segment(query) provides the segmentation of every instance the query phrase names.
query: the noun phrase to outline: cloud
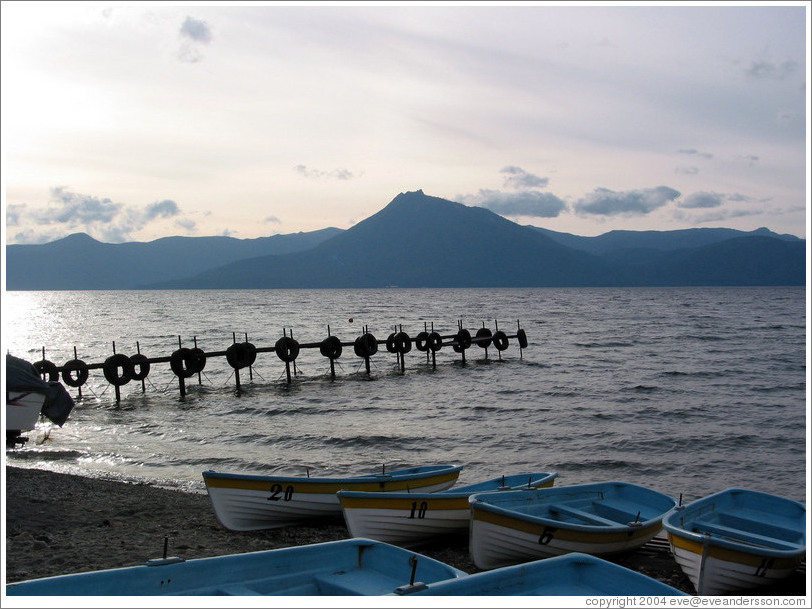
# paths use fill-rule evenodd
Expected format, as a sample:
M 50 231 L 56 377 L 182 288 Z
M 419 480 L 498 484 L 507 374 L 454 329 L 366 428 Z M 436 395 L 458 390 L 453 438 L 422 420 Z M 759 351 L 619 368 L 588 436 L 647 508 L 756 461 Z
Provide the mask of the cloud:
M 281 224 L 281 222 L 278 217 L 277 217 L 273 215 L 266 217 L 264 220 L 265 223 L 280 224 Z
M 180 216 L 181 212 L 176 202 L 169 199 L 160 200 L 141 208 L 118 203 L 106 198 L 74 192 L 63 186 L 51 188 L 49 203 L 46 208 L 32 208 L 24 204 L 11 206 L 7 210 L 7 225 L 24 227 L 18 234 L 17 242 L 45 242 L 60 238 L 74 232 L 84 232 L 103 242 L 118 243 L 132 240 L 132 235 L 152 223 L 167 218 L 176 218 L 175 224 L 191 233 L 195 228 L 194 221 Z
M 300 165 L 295 166 L 294 171 L 307 178 L 314 179 L 328 178 L 329 179 L 347 180 L 354 179 L 356 176 L 350 171 L 346 169 L 335 169 L 331 171 L 327 171 L 311 169 L 301 163 Z
M 556 217 L 567 209 L 567 205 L 562 199 L 551 193 L 534 189 L 548 185 L 549 179 L 532 174 L 519 167 L 510 165 L 501 169 L 500 173 L 505 175 L 503 184 L 507 188 L 511 188 L 514 192 L 506 192 L 497 190 L 481 189 L 475 194 L 461 195 L 457 196 L 458 201 L 470 206 L 483 207 L 503 216 L 524 216 L 549 218 Z
M 211 41 L 213 37 L 210 26 L 204 21 L 187 16 L 180 29 L 181 44 L 178 54 L 178 58 L 185 63 L 196 63 L 202 61 L 203 57 L 199 47 L 201 45 L 208 45 Z
M 712 208 L 721 206 L 725 199 L 724 195 L 711 192 L 697 192 L 685 197 L 678 205 L 678 207 L 691 209 L 702 208 Z
M 641 189 L 619 192 L 614 191 L 604 188 L 598 188 L 590 194 L 577 201 L 573 206 L 576 213 L 583 216 L 590 215 L 615 216 L 642 216 L 662 207 L 681 196 L 680 191 L 664 186 L 660 186 L 650 189 Z
M 714 154 L 699 151 L 695 149 L 681 149 L 677 151 L 679 154 L 690 155 L 695 155 L 699 157 L 709 159 L 713 158 Z
M 749 203 L 758 202 L 757 199 L 739 193 L 727 194 L 703 191 L 699 191 L 684 198 L 677 204 L 677 207 L 685 209 L 698 209 L 717 208 L 728 202 L 740 202 Z
M 509 175 L 504 180 L 504 186 L 507 187 L 519 189 L 544 187 L 548 184 L 549 179 L 536 176 L 527 172 L 519 167 L 513 166 L 507 166 L 499 172 Z
M 159 217 L 171 217 L 176 215 L 179 213 L 179 209 L 176 203 L 171 200 L 165 200 L 151 204 L 147 207 L 146 212 L 147 218 L 151 219 Z
M 746 68 L 745 72 L 748 77 L 755 79 L 783 80 L 794 73 L 799 66 L 795 61 L 789 60 L 778 63 L 762 60 L 758 61 L 754 61 Z
M 524 216 L 549 218 L 556 217 L 568 208 L 566 203 L 554 194 L 535 191 L 527 191 L 515 193 L 508 193 L 500 191 L 481 189 L 476 195 L 464 195 L 459 198 L 462 203 L 472 206 L 482 207 L 504 216 Z
M 97 197 L 70 192 L 64 187 L 51 188 L 51 201 L 62 205 L 49 208 L 49 215 L 39 215 L 38 224 L 47 224 L 52 223 L 77 225 L 97 222 L 102 223 L 112 222 L 124 205 L 114 203 L 108 198 L 101 199 Z
M 26 205 L 24 204 L 10 204 L 6 206 L 6 226 L 20 226 L 20 217 L 25 213 Z
M 695 175 L 699 173 L 699 168 L 695 166 L 680 166 L 675 169 L 675 173 L 679 174 L 688 175 Z
M 196 42 L 207 44 L 212 41 L 212 34 L 209 25 L 204 21 L 187 16 L 187 17 L 181 27 L 180 32 L 181 36 L 186 37 Z
M 180 218 L 175 220 L 175 225 L 183 229 L 188 233 L 194 233 L 197 231 L 196 222 L 189 218 Z

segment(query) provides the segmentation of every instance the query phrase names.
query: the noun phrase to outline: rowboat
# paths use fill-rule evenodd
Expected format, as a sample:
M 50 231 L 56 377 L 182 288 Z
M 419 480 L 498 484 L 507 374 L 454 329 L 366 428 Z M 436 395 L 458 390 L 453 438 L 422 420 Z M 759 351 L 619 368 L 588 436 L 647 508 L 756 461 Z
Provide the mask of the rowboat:
M 686 505 L 674 508 L 662 519 L 674 558 L 700 595 L 716 595 L 774 584 L 792 574 L 805 556 L 806 509 L 802 503 L 761 492 L 731 488 L 708 496 Z
M 212 471 L 203 472 L 204 481 L 217 518 L 222 525 L 230 530 L 241 531 L 276 528 L 319 517 L 341 517 L 341 507 L 336 493 L 343 489 L 382 492 L 416 490 L 423 492 L 438 492 L 452 487 L 458 478 L 463 466 L 445 465 L 429 465 L 386 472 L 384 467 L 381 473 L 346 477 L 310 477 L 217 473 Z
M 541 489 L 478 494 L 470 496 L 471 520 L 469 551 L 475 566 L 485 570 L 573 552 L 601 555 L 629 551 L 643 546 L 661 530 L 663 516 L 677 504 L 671 497 L 647 488 L 623 482 L 605 482 Z
M 648 576 L 594 556 L 578 553 L 571 553 L 566 555 L 475 573 L 465 577 L 428 584 L 424 589 L 416 589 L 413 594 L 417 596 L 445 595 L 452 596 L 626 596 L 689 596 L 686 593 Z
M 535 488 L 552 486 L 558 473 L 532 473 L 498 477 L 477 483 L 435 493 L 389 492 L 369 492 L 342 490 L 337 493 L 348 530 L 352 536 L 373 539 L 399 545 L 409 545 L 440 535 L 468 533 L 470 519 L 469 496 L 476 493 L 505 491 L 514 488 Z
M 372 540 L 348 539 L 309 545 L 185 561 L 176 557 L 151 560 L 144 565 L 37 579 L 6 585 L 6 595 L 47 596 L 116 596 L 173 595 L 216 596 L 227 595 L 283 595 L 306 596 L 384 595 L 421 587 L 426 584 L 465 576 L 464 572 L 439 561 L 393 546 Z

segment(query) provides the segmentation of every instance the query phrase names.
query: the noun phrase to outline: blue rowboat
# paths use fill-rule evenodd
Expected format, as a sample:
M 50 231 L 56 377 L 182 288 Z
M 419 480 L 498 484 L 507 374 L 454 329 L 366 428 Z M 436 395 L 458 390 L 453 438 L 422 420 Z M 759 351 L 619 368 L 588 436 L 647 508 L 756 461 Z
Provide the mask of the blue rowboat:
M 805 555 L 806 509 L 802 503 L 762 492 L 731 488 L 673 509 L 662 519 L 674 558 L 700 595 L 717 595 L 775 584 L 793 573 L 799 566 Z
M 456 596 L 625 596 L 688 596 L 688 594 L 643 574 L 593 556 L 579 553 L 572 553 L 566 555 L 472 574 L 462 578 L 429 584 L 423 589 L 414 589 L 413 594 L 421 596 L 441 595 Z
M 575 552 L 598 555 L 630 551 L 643 546 L 661 530 L 663 516 L 678 503 L 669 496 L 647 488 L 629 483 L 613 481 L 542 489 L 478 494 L 470 496 L 471 524 L 469 551 L 474 564 L 481 569 L 490 569 Z
M 320 517 L 341 517 L 341 507 L 336 493 L 342 489 L 387 492 L 413 490 L 424 492 L 438 492 L 452 487 L 458 479 L 462 466 L 446 465 L 429 465 L 373 474 L 343 477 L 318 477 L 234 474 L 205 471 L 203 477 L 216 517 L 223 526 L 231 530 L 244 531 L 281 527 Z
M 50 577 L 9 584 L 5 588 L 7 596 L 111 596 L 176 595 L 211 596 L 280 595 L 307 596 L 384 595 L 421 587 L 425 584 L 457 578 L 467 574 L 446 564 L 404 549 L 371 540 L 350 539 L 296 547 L 184 561 L 178 558 L 157 559 L 140 566 Z
M 558 474 L 545 472 L 502 476 L 474 484 L 456 487 L 436 493 L 414 492 L 369 492 L 342 490 L 337 493 L 350 536 L 374 539 L 398 545 L 414 544 L 441 535 L 468 533 L 470 517 L 469 498 L 474 493 L 503 491 L 518 488 L 538 488 L 552 486 Z

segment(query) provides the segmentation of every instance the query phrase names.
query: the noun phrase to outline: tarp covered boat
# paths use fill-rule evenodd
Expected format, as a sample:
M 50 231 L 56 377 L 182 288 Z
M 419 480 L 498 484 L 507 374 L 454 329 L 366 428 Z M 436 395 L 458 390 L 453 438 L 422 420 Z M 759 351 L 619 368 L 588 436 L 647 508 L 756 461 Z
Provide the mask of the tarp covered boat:
M 803 503 L 761 492 L 731 488 L 673 509 L 662 519 L 674 558 L 700 595 L 717 595 L 771 585 L 791 575 L 798 567 L 806 554 L 806 509 Z
M 311 596 L 380 595 L 408 592 L 410 588 L 463 576 L 464 572 L 439 561 L 393 546 L 372 540 L 350 539 L 296 547 L 184 561 L 176 557 L 149 561 L 146 565 L 51 577 L 9 584 L 5 588 L 8 596 L 24 595 L 29 596 L 116 596 L 171 595 L 217 596 L 276 595 Z
M 642 486 L 614 481 L 543 489 L 477 494 L 470 497 L 471 523 L 469 550 L 473 561 L 479 569 L 488 569 L 575 552 L 598 555 L 629 551 L 643 546 L 661 530 L 663 516 L 678 503 L 669 496 Z
M 33 430 L 42 414 L 57 425 L 62 426 L 67 420 L 74 406 L 74 400 L 62 384 L 57 380 L 44 381 L 34 364 L 7 353 L 6 358 L 6 441 L 11 444 L 24 443 L 25 439 L 20 438 L 21 432 Z
M 369 492 L 342 490 L 338 494 L 347 528 L 352 536 L 369 538 L 400 545 L 414 544 L 440 535 L 468 533 L 470 517 L 469 497 L 474 493 L 495 492 L 520 488 L 538 488 L 552 486 L 558 474 L 543 472 L 497 477 L 481 482 L 434 493 L 414 492 Z
M 414 490 L 420 492 L 438 492 L 452 487 L 458 479 L 462 466 L 446 465 L 428 465 L 366 475 L 339 477 L 309 477 L 219 473 L 212 471 L 203 471 L 203 478 L 217 518 L 222 525 L 231 530 L 242 531 L 275 528 L 314 518 L 329 516 L 341 517 L 341 507 L 337 495 L 340 490 L 378 491 L 383 492 Z

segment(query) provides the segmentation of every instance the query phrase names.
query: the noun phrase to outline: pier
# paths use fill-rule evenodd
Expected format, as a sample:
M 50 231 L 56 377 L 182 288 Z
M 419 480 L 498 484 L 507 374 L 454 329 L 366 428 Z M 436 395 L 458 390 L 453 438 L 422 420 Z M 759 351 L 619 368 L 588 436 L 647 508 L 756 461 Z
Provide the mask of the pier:
M 168 355 L 149 357 L 140 351 L 140 344 L 136 342 L 136 353 L 128 355 L 116 351 L 116 342 L 112 342 L 112 354 L 102 362 L 88 363 L 79 358 L 74 346 L 74 358 L 59 366 L 46 358 L 46 350 L 42 348 L 42 360 L 32 363 L 44 380 L 51 382 L 62 381 L 65 385 L 77 389 L 81 398 L 81 388 L 88 382 L 91 372 L 100 371 L 109 385 L 114 387 L 117 403 L 121 398 L 121 387 L 133 381 L 140 381 L 145 392 L 145 382 L 154 366 L 167 364 L 177 380 L 181 397 L 186 396 L 186 380 L 202 373 L 211 358 L 224 358 L 233 371 L 237 390 L 240 390 L 240 372 L 246 369 L 250 372 L 259 355 L 273 353 L 284 365 L 287 385 L 292 383 L 296 373 L 296 361 L 302 350 L 317 349 L 320 355 L 329 360 L 331 377 L 336 378 L 335 363 L 350 347 L 355 357 L 363 361 L 367 374 L 371 373 L 371 359 L 383 349 L 396 357 L 400 370 L 405 373 L 406 357 L 413 349 L 425 354 L 427 364 L 436 367 L 437 353 L 448 346 L 461 358 L 462 364 L 466 363 L 466 351 L 474 347 L 483 349 L 487 359 L 489 349 L 495 349 L 498 359 L 514 340 L 518 344 L 520 359 L 524 348 L 528 347 L 527 335 L 517 320 L 515 332 L 510 334 L 500 329 L 497 321 L 493 330 L 484 325 L 473 332 L 466 329 L 460 320 L 455 331 L 443 333 L 428 324 L 412 338 L 401 326 L 396 326 L 386 339 L 377 338 L 365 325 L 360 335 L 349 341 L 342 341 L 338 336 L 332 335 L 328 325 L 326 337 L 319 341 L 301 342 L 294 338 L 292 329 L 283 329 L 282 336 L 272 345 L 258 346 L 249 341 L 247 335 L 239 342 L 236 334 L 232 334 L 232 342 L 225 349 L 206 352 L 197 346 L 197 337 L 193 338 L 192 347 L 184 346 L 178 335 L 178 348 Z

